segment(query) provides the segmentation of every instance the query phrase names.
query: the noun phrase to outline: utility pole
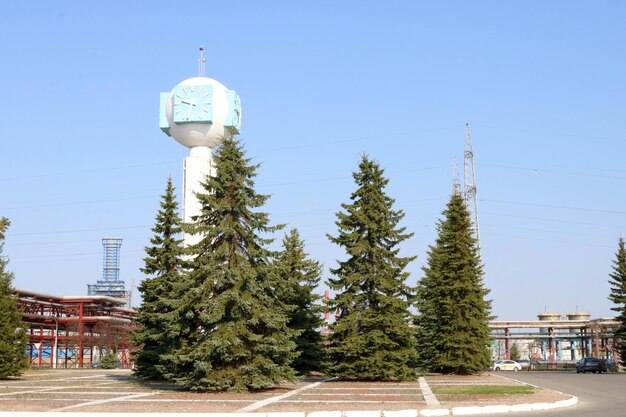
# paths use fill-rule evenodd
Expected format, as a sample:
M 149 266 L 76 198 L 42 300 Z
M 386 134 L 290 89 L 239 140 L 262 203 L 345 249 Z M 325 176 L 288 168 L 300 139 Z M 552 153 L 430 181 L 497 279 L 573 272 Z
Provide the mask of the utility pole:
M 464 198 L 474 224 L 474 230 L 478 248 L 480 252 L 480 235 L 477 201 L 477 190 L 475 177 L 473 145 L 468 122 L 465 127 L 464 160 Z

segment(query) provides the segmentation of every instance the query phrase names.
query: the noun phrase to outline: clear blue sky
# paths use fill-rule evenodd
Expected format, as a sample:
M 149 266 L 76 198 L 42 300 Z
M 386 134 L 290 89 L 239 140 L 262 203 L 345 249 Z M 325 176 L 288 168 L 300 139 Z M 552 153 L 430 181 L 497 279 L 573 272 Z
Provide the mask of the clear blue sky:
M 182 162 L 188 151 L 158 129 L 159 94 L 197 73 L 198 47 L 203 44 L 207 52 L 206 74 L 240 93 L 243 110 L 242 136 L 251 157 L 262 164 L 257 176 L 257 190 L 273 196 L 265 208 L 273 222 L 299 228 L 311 256 L 330 268 L 345 255 L 324 236 L 335 233 L 335 213 L 355 188 L 351 175 L 363 152 L 380 162 L 390 180 L 388 191 L 406 213 L 403 224 L 416 235 L 402 247 L 404 255 L 419 255 L 410 267 L 412 284 L 420 278 L 428 246 L 435 241 L 435 226 L 451 192 L 453 156 L 462 161 L 465 122 L 470 123 L 474 145 L 485 278 L 495 313 L 501 319 L 532 319 L 541 311 L 589 310 L 595 318 L 611 316 L 608 279 L 619 236 L 626 234 L 626 126 L 624 116 L 626 97 L 626 3 L 621 1 L 446 1 L 203 1 L 9 2 L 3 5 L 0 32 L 2 119 L 0 126 L 0 214 L 12 220 L 5 249 L 16 287 L 57 294 L 83 294 L 102 274 L 102 236 L 122 236 L 121 278 L 137 286 L 143 277 L 139 270 L 167 177 L 171 175 L 180 193 Z

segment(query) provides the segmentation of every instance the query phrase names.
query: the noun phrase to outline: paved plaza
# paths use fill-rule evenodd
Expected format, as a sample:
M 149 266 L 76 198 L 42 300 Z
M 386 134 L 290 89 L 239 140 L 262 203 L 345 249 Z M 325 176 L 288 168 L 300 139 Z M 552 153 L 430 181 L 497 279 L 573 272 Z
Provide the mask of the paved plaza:
M 570 399 L 568 395 L 538 388 L 530 395 L 510 395 L 503 397 L 472 395 L 434 395 L 432 390 L 441 386 L 485 385 L 518 385 L 523 383 L 498 375 L 488 375 L 462 377 L 444 376 L 428 376 L 413 382 L 348 382 L 317 378 L 310 378 L 287 384 L 280 385 L 272 389 L 256 393 L 194 393 L 182 391 L 168 385 L 138 381 L 129 370 L 75 369 L 69 370 L 48 370 L 28 371 L 22 377 L 0 381 L 0 413 L 7 416 L 6 412 L 121 413 L 249 413 L 347 411 L 386 411 L 415 410 L 414 415 L 425 410 L 470 406 L 487 406 L 495 404 L 550 403 Z

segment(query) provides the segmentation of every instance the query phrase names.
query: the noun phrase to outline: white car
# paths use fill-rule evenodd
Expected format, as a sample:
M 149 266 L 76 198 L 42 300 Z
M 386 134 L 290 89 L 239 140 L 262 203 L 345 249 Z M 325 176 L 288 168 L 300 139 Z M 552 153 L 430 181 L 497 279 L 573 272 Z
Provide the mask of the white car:
M 497 361 L 493 363 L 492 369 L 495 371 L 507 370 L 508 371 L 521 371 L 523 366 L 519 363 L 515 361 L 511 360 L 500 360 L 502 361 Z

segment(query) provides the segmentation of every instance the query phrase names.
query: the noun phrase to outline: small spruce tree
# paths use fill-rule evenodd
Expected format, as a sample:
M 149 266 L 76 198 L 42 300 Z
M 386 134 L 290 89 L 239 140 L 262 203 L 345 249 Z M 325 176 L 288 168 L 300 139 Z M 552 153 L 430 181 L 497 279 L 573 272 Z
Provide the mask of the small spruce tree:
M 460 374 L 470 374 L 486 370 L 490 363 L 490 333 L 488 325 L 490 314 L 491 302 L 485 299 L 488 293 L 482 281 L 483 272 L 477 245 L 468 211 L 462 197 L 458 192 L 454 192 L 437 227 L 438 235 L 435 245 L 430 247 L 424 276 L 418 283 L 416 305 L 419 314 L 416 318 L 419 365 L 422 370 Z
M 399 257 L 399 245 L 413 234 L 405 233 L 405 228 L 397 226 L 404 216 L 403 210 L 393 210 L 394 200 L 386 194 L 385 189 L 389 181 L 383 176 L 384 172 L 377 163 L 363 155 L 359 164 L 359 170 L 353 174 L 357 189 L 349 196 L 353 203 L 340 205 L 345 210 L 337 213 L 338 236 L 328 238 L 346 251 L 348 258 L 330 272 L 336 277 L 329 279 L 328 286 L 337 293 L 328 305 L 339 313 L 329 337 L 330 373 L 347 380 L 409 380 L 415 378 L 415 340 L 410 324 L 413 315 L 409 311 L 414 289 L 406 283 L 409 273 L 404 271 L 406 265 L 416 257 Z
M 152 230 L 154 234 L 150 240 L 151 246 L 144 248 L 147 255 L 144 259 L 145 266 L 140 270 L 151 277 L 143 280 L 139 287 L 142 297 L 142 303 L 138 310 L 137 322 L 139 326 L 132 336 L 133 344 L 139 348 L 134 354 L 134 373 L 140 377 L 152 379 L 161 379 L 167 363 L 162 356 L 169 353 L 179 344 L 180 334 L 176 313 L 180 301 L 182 256 L 183 250 L 181 236 L 181 220 L 178 215 L 178 205 L 175 199 L 175 190 L 169 177 L 156 219 L 156 223 Z
M 611 290 L 609 298 L 616 306 L 611 309 L 617 313 L 616 318 L 620 324 L 614 331 L 614 336 L 620 356 L 620 362 L 622 366 L 626 366 L 626 252 L 624 238 L 620 237 L 618 244 L 618 249 L 612 266 L 613 270 L 609 275 L 610 279 Z
M 12 286 L 13 274 L 7 270 L 8 260 L 3 254 L 6 231 L 10 224 L 9 220 L 3 217 L 0 220 L 0 380 L 12 376 L 20 376 L 29 366 L 29 360 L 26 354 L 26 347 L 28 343 L 25 324 L 22 321 L 22 316 L 16 300 L 14 296 L 14 290 Z
M 517 361 L 521 358 L 519 349 L 517 343 L 513 343 L 510 349 L 510 359 L 513 360 Z
M 196 391 L 217 390 L 244 391 L 265 389 L 280 381 L 293 380 L 296 374 L 290 366 L 295 356 L 294 331 L 287 327 L 287 318 L 282 304 L 276 296 L 270 275 L 270 260 L 275 254 L 266 247 L 273 241 L 267 235 L 278 230 L 279 226 L 269 226 L 269 214 L 255 210 L 263 206 L 269 196 L 258 194 L 254 189 L 254 179 L 258 165 L 251 165 L 240 142 L 228 137 L 217 149 L 214 157 L 215 175 L 207 177 L 203 185 L 204 192 L 196 194 L 200 205 L 200 213 L 189 226 L 188 233 L 202 237 L 199 242 L 189 247 L 190 260 L 185 271 L 185 292 L 182 298 L 182 308 L 178 310 L 183 338 L 180 348 L 166 358 L 173 365 L 165 377 L 182 387 Z
M 112 351 L 109 351 L 103 355 L 101 359 L 99 367 L 103 369 L 114 369 L 119 367 L 119 361 L 116 354 Z
M 320 371 L 324 362 L 324 357 L 321 334 L 319 330 L 323 323 L 322 316 L 321 296 L 314 292 L 320 281 L 322 272 L 322 267 L 319 262 L 309 259 L 297 229 L 292 229 L 288 235 L 282 240 L 283 249 L 277 257 L 273 265 L 273 270 L 276 282 L 275 287 L 279 300 L 287 306 L 288 327 L 299 333 L 295 338 L 297 357 L 292 364 L 295 370 L 304 375 L 312 371 Z

